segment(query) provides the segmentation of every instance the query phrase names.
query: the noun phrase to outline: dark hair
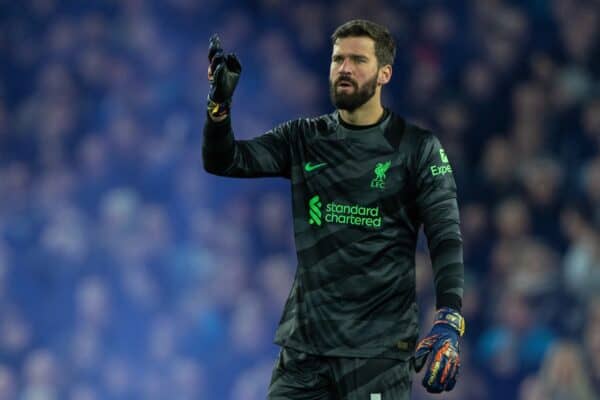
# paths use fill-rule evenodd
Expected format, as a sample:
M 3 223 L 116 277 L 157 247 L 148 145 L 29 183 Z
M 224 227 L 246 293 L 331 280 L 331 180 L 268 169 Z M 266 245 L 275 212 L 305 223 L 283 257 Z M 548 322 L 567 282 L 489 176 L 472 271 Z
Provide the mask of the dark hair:
M 367 36 L 374 40 L 375 44 L 375 53 L 379 67 L 388 64 L 392 65 L 394 61 L 396 52 L 396 46 L 395 41 L 387 28 L 383 26 L 367 20 L 355 19 L 347 22 L 338 27 L 331 36 L 332 43 L 335 44 L 336 40 L 342 38 Z

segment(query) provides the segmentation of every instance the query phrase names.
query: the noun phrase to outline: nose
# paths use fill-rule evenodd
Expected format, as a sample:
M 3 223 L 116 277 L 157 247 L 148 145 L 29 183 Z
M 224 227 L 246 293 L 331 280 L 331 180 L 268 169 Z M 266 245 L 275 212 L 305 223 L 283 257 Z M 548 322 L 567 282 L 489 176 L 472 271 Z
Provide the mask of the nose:
M 351 64 L 349 60 L 350 59 L 344 59 L 344 61 L 340 64 L 339 69 L 339 73 L 345 75 L 349 75 L 351 72 Z

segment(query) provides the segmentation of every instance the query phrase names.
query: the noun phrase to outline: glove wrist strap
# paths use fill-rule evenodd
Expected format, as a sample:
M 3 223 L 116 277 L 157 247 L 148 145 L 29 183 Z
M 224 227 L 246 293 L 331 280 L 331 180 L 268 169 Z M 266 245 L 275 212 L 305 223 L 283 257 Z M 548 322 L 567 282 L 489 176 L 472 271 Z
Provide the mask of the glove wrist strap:
M 433 325 L 442 324 L 448 325 L 453 328 L 458 332 L 460 336 L 463 336 L 465 331 L 465 323 L 464 319 L 461 314 L 457 311 L 451 308 L 447 307 L 443 307 L 438 309 L 436 313 L 436 319 Z
M 216 118 L 226 115 L 230 114 L 230 106 L 231 102 L 227 101 L 220 103 L 215 102 L 209 98 L 207 100 L 207 108 L 208 112 L 211 117 Z

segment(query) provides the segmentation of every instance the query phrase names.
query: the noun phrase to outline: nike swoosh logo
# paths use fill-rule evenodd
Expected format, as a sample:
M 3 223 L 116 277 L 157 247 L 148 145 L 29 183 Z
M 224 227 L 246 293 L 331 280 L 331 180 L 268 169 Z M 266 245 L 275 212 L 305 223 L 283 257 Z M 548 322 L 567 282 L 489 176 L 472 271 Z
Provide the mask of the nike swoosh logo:
M 326 163 L 322 163 L 313 165 L 309 162 L 305 164 L 305 171 L 310 172 L 314 170 L 324 166 L 328 164 Z

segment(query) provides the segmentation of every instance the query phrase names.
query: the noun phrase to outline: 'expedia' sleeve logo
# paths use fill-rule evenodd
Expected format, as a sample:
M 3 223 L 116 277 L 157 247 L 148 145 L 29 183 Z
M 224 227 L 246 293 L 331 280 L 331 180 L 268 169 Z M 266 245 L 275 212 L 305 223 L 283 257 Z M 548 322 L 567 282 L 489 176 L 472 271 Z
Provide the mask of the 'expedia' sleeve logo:
M 445 153 L 444 149 L 440 149 L 439 152 L 440 157 L 442 164 L 443 165 L 431 165 L 430 167 L 430 171 L 433 177 L 434 176 L 445 175 L 445 174 L 453 172 L 451 167 L 447 156 Z
M 445 153 L 444 149 L 440 149 L 439 151 L 440 157 L 442 162 L 447 164 L 448 163 L 449 163 L 447 156 Z

